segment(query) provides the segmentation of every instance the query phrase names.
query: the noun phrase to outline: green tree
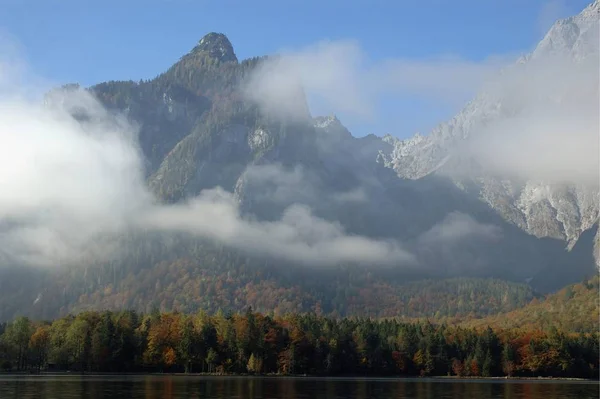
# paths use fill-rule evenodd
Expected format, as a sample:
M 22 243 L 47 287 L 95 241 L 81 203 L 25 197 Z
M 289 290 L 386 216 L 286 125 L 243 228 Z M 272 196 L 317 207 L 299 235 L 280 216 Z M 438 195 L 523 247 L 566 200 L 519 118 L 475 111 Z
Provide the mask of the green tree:
M 30 320 L 26 317 L 18 317 L 15 321 L 8 325 L 4 334 L 4 337 L 8 346 L 13 348 L 14 352 L 14 362 L 17 370 L 23 370 L 27 365 L 28 349 L 29 343 L 33 330 Z
M 81 371 L 85 371 L 89 368 L 89 364 L 91 348 L 91 333 L 92 327 L 89 323 L 83 316 L 79 315 L 69 327 L 66 333 L 66 344 L 69 349 L 72 362 L 77 365 L 77 369 Z
M 210 348 L 207 353 L 206 360 L 207 366 L 208 364 L 208 370 L 210 373 L 214 372 L 218 359 L 218 353 L 212 348 Z
M 492 376 L 493 368 L 493 360 L 491 354 L 491 353 L 488 349 L 484 358 L 481 374 L 484 377 L 488 377 Z
M 178 355 L 184 365 L 185 374 L 191 372 L 193 362 L 197 359 L 198 351 L 197 339 L 191 319 L 187 317 L 182 318 L 181 338 L 178 347 Z
M 116 366 L 115 358 L 118 354 L 119 349 L 116 340 L 114 323 L 110 312 L 104 312 L 98 323 L 93 330 L 91 340 L 91 362 L 95 370 L 106 371 L 114 370 Z

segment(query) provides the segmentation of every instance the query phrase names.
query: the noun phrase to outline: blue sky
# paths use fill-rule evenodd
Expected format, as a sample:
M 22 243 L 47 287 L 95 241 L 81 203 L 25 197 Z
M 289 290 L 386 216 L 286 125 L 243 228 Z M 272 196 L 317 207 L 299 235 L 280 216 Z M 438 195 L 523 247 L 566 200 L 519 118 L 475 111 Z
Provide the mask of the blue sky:
M 355 40 L 371 64 L 393 59 L 427 61 L 443 56 L 459 57 L 462 63 L 477 65 L 492 57 L 511 57 L 531 50 L 555 19 L 576 14 L 588 4 L 590 0 L 405 0 L 304 1 L 162 0 L 0 0 L 0 34 L 19 46 L 20 55 L 36 74 L 57 83 L 76 82 L 88 85 L 108 80 L 147 79 L 159 74 L 192 48 L 203 35 L 211 31 L 223 32 L 229 37 L 240 59 L 290 49 L 302 48 L 323 40 Z M 351 112 L 336 109 L 335 105 L 312 104 L 313 113 L 336 113 L 355 135 L 390 133 L 405 138 L 418 130 L 425 133 L 438 123 L 452 116 L 472 94 L 468 90 L 459 92 L 451 101 L 440 100 L 434 92 L 427 95 L 397 90 L 372 99 L 375 115 L 367 120 L 355 117 Z

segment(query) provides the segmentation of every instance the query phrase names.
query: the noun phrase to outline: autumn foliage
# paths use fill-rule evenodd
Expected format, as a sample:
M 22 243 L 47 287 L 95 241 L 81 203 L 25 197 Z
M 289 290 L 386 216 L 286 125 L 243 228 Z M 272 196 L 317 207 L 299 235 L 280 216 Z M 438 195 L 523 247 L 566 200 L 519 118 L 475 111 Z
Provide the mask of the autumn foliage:
M 599 333 L 569 333 L 556 330 L 528 330 L 474 329 L 426 322 L 408 323 L 393 320 L 349 319 L 335 319 L 309 314 L 291 314 L 279 317 L 261 314 L 249 310 L 244 313 L 207 315 L 204 311 L 194 314 L 152 312 L 144 315 L 133 312 L 86 312 L 56 320 L 52 323 L 34 322 L 22 317 L 0 327 L 0 367 L 6 370 L 66 370 L 96 372 L 104 371 L 245 373 L 258 374 L 267 373 L 329 375 L 399 375 L 412 376 L 453 375 L 461 377 L 516 376 L 542 376 L 598 378 Z

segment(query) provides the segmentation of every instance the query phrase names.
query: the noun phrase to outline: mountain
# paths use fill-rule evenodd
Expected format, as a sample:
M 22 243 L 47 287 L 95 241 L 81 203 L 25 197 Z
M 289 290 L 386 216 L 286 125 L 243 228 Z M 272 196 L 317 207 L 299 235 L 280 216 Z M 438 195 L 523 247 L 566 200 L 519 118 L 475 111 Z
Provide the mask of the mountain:
M 517 113 L 521 108 L 493 92 L 481 94 L 453 119 L 427 135 L 404 140 L 378 136 L 354 137 L 336 116 L 312 117 L 301 85 L 291 85 L 286 100 L 293 113 L 271 110 L 260 101 L 261 91 L 247 83 L 279 59 L 275 56 L 239 60 L 225 34 L 209 33 L 165 72 L 147 81 L 110 81 L 84 89 L 70 84 L 47 95 L 47 107 L 68 107 L 75 120 L 85 125 L 99 116 L 96 109 L 81 101 L 70 101 L 72 94 L 89 92 L 105 109 L 100 114 L 117 124 L 123 118 L 136 127 L 145 184 L 162 213 L 151 219 L 150 227 L 175 226 L 172 230 L 144 228 L 121 231 L 109 248 L 112 255 L 39 271 L 25 266 L 0 269 L 0 319 L 12 318 L 18 312 L 46 318 L 82 309 L 131 307 L 147 311 L 154 307 L 192 311 L 198 308 L 240 310 L 250 304 L 261 311 L 319 311 L 333 315 L 419 316 L 433 313 L 481 315 L 514 309 L 534 295 L 532 290 L 551 291 L 596 272 L 593 256 L 594 235 L 598 246 L 598 189 L 592 186 L 544 182 L 485 173 L 485 168 L 471 168 L 480 161 L 460 147 L 480 135 L 478 127 Z M 577 63 L 598 55 L 591 42 L 598 9 L 597 1 L 576 17 L 557 23 L 532 54 L 518 61 L 517 70 L 547 53 L 567 52 Z M 202 214 L 188 213 L 172 221 L 173 210 L 192 209 L 211 204 Z M 457 294 L 436 296 L 430 287 Z M 442 303 L 452 303 L 454 309 L 445 309 Z M 466 283 L 469 295 L 459 289 Z M 489 303 L 489 309 L 482 309 L 479 303 Z M 516 295 L 516 301 L 503 299 Z
M 572 249 L 585 232 L 596 230 L 594 251 L 597 265 L 600 266 L 600 234 L 597 229 L 599 215 L 600 193 L 598 186 L 600 179 L 597 173 L 593 176 L 593 184 L 568 184 L 497 173 L 484 169 L 480 163 L 470 170 L 466 179 L 460 168 L 477 161 L 457 151 L 466 142 L 486 132 L 497 121 L 521 116 L 528 111 L 522 98 L 524 90 L 512 87 L 499 93 L 493 90 L 482 92 L 451 120 L 438 126 L 427 136 L 416 135 L 403 141 L 387 135 L 384 140 L 392 145 L 391 151 L 382 153 L 382 161 L 402 178 L 417 179 L 434 174 L 442 174 L 453 179 L 457 187 L 479 198 L 508 222 L 537 237 L 550 237 L 566 241 L 566 249 Z M 594 1 L 578 15 L 556 22 L 531 54 L 523 57 L 505 73 L 517 73 L 530 67 L 546 63 L 551 64 L 558 58 L 579 66 L 588 65 L 597 72 L 599 61 L 599 26 L 600 2 Z M 590 93 L 592 114 L 595 120 L 594 131 L 598 132 L 598 73 L 592 73 L 592 81 L 583 81 L 576 89 Z M 536 98 L 535 103 L 538 107 L 542 101 L 560 105 L 567 95 L 554 87 L 543 93 L 561 98 L 545 99 Z M 530 153 L 531 158 L 542 155 Z M 597 159 L 595 171 L 600 170 Z M 557 70 L 546 71 L 557 75 Z
M 482 127 L 493 124 L 495 120 L 527 111 L 527 107 L 517 102 L 515 93 L 483 92 L 450 121 L 439 126 L 429 135 L 400 140 L 388 136 L 382 139 L 372 136 L 355 139 L 335 116 L 311 118 L 302 93 L 298 95 L 297 107 L 305 117 L 302 121 L 285 121 L 277 115 L 266 115 L 243 99 L 238 92 L 240 83 L 267 58 L 238 62 L 231 45 L 224 35 L 208 34 L 197 46 L 164 74 L 135 90 L 142 93 L 145 86 L 169 85 L 171 91 L 178 87 L 200 96 L 193 101 L 207 105 L 203 116 L 195 105 L 187 105 L 190 113 L 182 113 L 190 99 L 173 97 L 168 90 L 157 92 L 159 107 L 166 107 L 167 118 L 181 124 L 181 128 L 163 127 L 149 115 L 133 115 L 134 119 L 143 123 L 140 137 L 146 158 L 158 160 L 151 163 L 149 183 L 155 193 L 169 202 L 196 195 L 203 189 L 219 186 L 234 193 L 245 211 L 266 219 L 276 218 L 291 203 L 302 203 L 310 206 L 318 216 L 341 222 L 351 233 L 411 240 L 431 228 L 451 212 L 459 211 L 472 216 L 479 222 L 496 222 L 488 209 L 512 225 L 536 237 L 564 240 L 569 250 L 590 251 L 594 241 L 588 236 L 597 230 L 600 196 L 597 185 L 566 184 L 502 175 L 477 168 L 469 170 L 466 179 L 461 165 L 474 163 L 456 151 L 461 142 L 481 134 Z M 597 0 L 576 16 L 556 23 L 531 54 L 522 57 L 514 68 L 522 68 L 535 62 L 544 63 L 557 54 L 580 63 L 586 59 L 598 66 L 598 4 Z M 257 170 L 268 164 L 280 165 L 284 175 L 275 190 L 280 193 L 286 191 L 287 198 L 257 194 L 267 189 Z M 156 153 L 157 139 L 152 136 L 151 129 L 163 140 L 173 137 L 162 152 Z M 111 90 L 100 85 L 91 89 L 104 99 Z M 528 270 L 527 278 L 549 271 L 547 266 Z M 330 197 L 351 199 L 343 204 L 324 198 Z M 404 180 L 397 182 L 387 169 L 391 169 Z M 290 170 L 303 180 L 291 181 Z M 311 186 L 311 199 L 304 189 L 307 184 Z M 562 274 L 560 262 L 552 271 Z M 598 87 L 598 82 L 587 82 L 589 87 Z M 152 110 L 156 108 L 140 105 L 139 109 Z M 361 195 L 369 201 L 359 201 Z M 219 89 L 218 98 L 212 93 Z M 446 198 L 440 205 L 439 197 Z

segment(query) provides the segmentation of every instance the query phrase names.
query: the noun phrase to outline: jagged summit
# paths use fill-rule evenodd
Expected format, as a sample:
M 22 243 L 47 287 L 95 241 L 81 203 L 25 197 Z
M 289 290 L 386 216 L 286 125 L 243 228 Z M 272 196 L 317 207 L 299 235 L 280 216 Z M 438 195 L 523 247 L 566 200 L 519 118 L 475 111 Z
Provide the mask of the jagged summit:
M 314 118 L 314 123 L 315 127 L 321 127 L 323 128 L 332 125 L 341 125 L 340 121 L 335 114 L 330 114 L 332 115 L 322 116 L 318 116 Z
M 198 53 L 203 52 L 214 58 L 218 59 L 222 62 L 239 62 L 236 56 L 232 45 L 227 36 L 221 33 L 212 32 L 205 35 L 192 50 L 192 53 Z
M 530 58 L 535 58 L 560 53 L 571 52 L 572 59 L 580 59 L 584 58 L 590 54 L 597 54 L 599 42 L 598 34 L 600 15 L 600 1 L 596 0 L 585 8 L 582 12 L 577 15 L 566 18 L 556 21 L 545 36 L 537 46 Z
M 504 91 L 501 97 L 483 90 L 452 119 L 435 127 L 429 135 L 416 135 L 408 139 L 402 140 L 387 136 L 383 139 L 394 147 L 381 155 L 382 162 L 403 178 L 420 179 L 431 174 L 451 175 L 460 189 L 469 190 L 493 209 L 502 217 L 532 235 L 566 240 L 568 249 L 572 249 L 582 236 L 592 229 L 598 222 L 600 194 L 596 188 L 579 185 L 549 185 L 545 182 L 533 178 L 524 182 L 482 171 L 473 158 L 457 156 L 454 150 L 485 130 L 480 128 L 493 123 L 499 123 L 526 113 L 520 98 L 521 90 L 516 90 L 509 95 Z M 564 65 L 584 64 L 582 71 L 592 70 L 595 64 L 597 70 L 600 45 L 600 0 L 595 0 L 577 15 L 556 21 L 532 52 L 520 58 L 513 70 L 529 68 L 533 69 L 535 64 L 549 66 L 558 61 Z M 571 87 L 555 91 L 550 95 L 539 96 L 528 105 L 541 109 L 547 104 L 556 104 L 556 97 L 563 103 L 572 92 L 580 88 Z M 598 79 L 596 71 L 584 80 L 589 82 L 586 93 L 594 89 L 597 102 Z M 600 269 L 600 233 L 596 233 L 596 246 L 595 255 Z M 558 67 L 539 70 L 548 74 L 563 70 Z M 563 76 L 553 75 L 552 79 L 562 79 Z M 465 167 L 469 172 L 463 172 Z
M 594 18 L 598 19 L 600 16 L 600 0 L 595 0 L 584 9 L 580 15 L 585 18 Z
M 326 116 L 318 116 L 313 119 L 313 126 L 319 130 L 325 132 L 330 135 L 334 135 L 339 138 L 351 138 L 352 134 L 348 130 L 334 114 Z

